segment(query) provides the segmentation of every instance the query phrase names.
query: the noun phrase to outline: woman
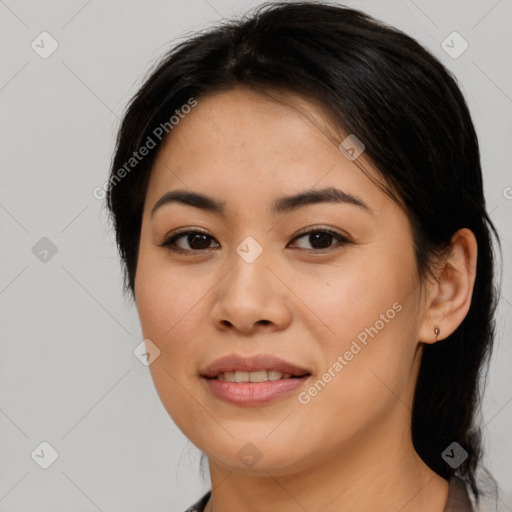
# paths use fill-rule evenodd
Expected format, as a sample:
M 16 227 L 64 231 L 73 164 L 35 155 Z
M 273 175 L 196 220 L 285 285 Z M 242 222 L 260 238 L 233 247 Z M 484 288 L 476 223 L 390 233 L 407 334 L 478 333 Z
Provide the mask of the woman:
M 318 2 L 267 4 L 245 19 L 236 20 L 192 37 L 169 52 L 132 100 L 120 128 L 107 197 L 125 270 L 125 288 L 135 299 L 146 344 L 152 377 L 161 401 L 178 427 L 208 458 L 212 490 L 189 511 L 426 511 L 477 510 L 481 493 L 476 476 L 481 456 L 481 438 L 474 418 L 479 390 L 478 376 L 490 353 L 493 337 L 496 290 L 493 285 L 492 224 L 485 210 L 478 142 L 465 100 L 450 73 L 413 39 L 355 10 Z

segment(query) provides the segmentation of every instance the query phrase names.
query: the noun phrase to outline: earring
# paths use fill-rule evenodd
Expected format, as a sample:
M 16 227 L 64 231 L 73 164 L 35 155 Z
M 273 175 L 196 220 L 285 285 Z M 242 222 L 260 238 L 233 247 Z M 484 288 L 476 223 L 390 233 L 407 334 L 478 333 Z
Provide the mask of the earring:
M 438 339 L 438 337 L 440 333 L 440 329 L 439 326 L 436 325 L 434 329 L 434 333 L 436 338 L 436 342 Z

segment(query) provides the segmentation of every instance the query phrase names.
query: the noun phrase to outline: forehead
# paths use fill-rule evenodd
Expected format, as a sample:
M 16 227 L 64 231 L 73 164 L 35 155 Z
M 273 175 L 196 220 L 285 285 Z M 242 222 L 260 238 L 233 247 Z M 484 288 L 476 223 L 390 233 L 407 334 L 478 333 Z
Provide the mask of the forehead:
M 346 135 L 336 129 L 319 106 L 310 101 L 291 94 L 284 104 L 244 88 L 199 97 L 197 105 L 175 125 L 161 147 L 153 168 L 148 189 L 148 209 L 167 190 L 188 188 L 220 197 L 237 198 L 240 194 L 269 198 L 311 189 L 333 186 L 368 197 L 376 210 L 381 209 L 390 198 L 366 176 L 359 166 L 363 165 L 367 173 L 382 183 L 380 175 L 363 154 L 355 161 L 350 161 L 337 147 Z

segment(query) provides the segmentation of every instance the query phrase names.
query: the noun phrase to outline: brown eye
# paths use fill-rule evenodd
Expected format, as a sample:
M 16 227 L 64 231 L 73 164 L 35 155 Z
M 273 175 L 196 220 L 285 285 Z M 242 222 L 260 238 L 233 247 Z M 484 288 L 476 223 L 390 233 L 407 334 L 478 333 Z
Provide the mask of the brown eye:
M 299 247 L 307 250 L 320 251 L 328 250 L 333 247 L 332 242 L 337 240 L 338 244 L 336 245 L 343 245 L 351 242 L 347 238 L 333 231 L 323 229 L 321 230 L 317 229 L 315 230 L 311 230 L 300 235 L 294 239 L 294 241 L 302 239 L 306 239 L 306 245 L 309 243 L 311 247 Z
M 215 239 L 203 231 L 191 230 L 190 231 L 182 232 L 168 237 L 163 243 L 158 245 L 168 248 L 170 250 L 178 252 L 186 252 L 203 251 L 210 248 L 211 241 Z

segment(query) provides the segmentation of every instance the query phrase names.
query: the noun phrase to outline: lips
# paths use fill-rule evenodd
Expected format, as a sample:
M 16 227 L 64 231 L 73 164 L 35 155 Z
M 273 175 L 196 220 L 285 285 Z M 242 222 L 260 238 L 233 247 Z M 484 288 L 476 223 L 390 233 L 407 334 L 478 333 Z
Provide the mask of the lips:
M 242 407 L 252 407 L 265 406 L 278 400 L 283 400 L 291 397 L 296 392 L 306 385 L 312 375 L 308 369 L 269 354 L 244 355 L 232 354 L 214 361 L 200 371 L 201 379 L 207 390 L 216 398 L 235 406 Z
M 279 372 L 284 375 L 288 374 L 292 377 L 300 377 L 311 374 L 310 370 L 298 366 L 272 355 L 263 354 L 248 356 L 244 356 L 232 354 L 227 356 L 217 359 L 200 371 L 200 375 L 205 378 L 212 379 L 225 372 L 249 372 L 270 371 Z

